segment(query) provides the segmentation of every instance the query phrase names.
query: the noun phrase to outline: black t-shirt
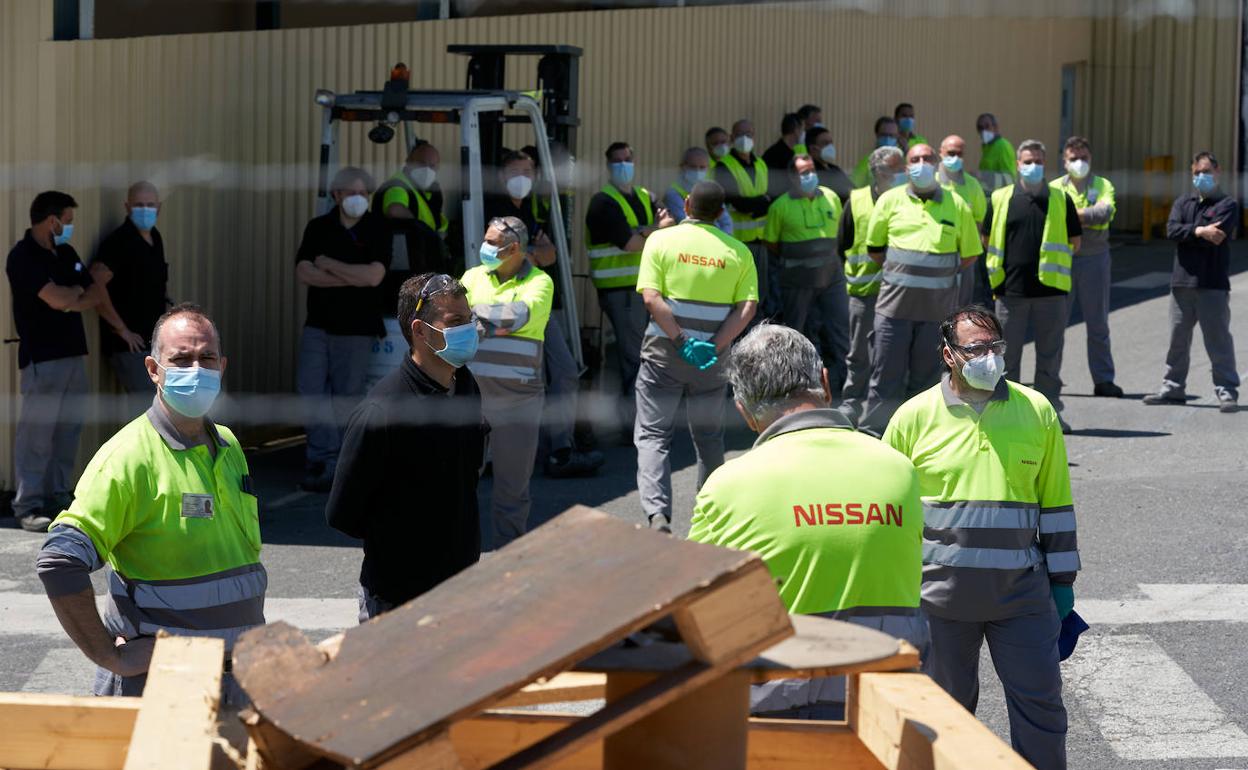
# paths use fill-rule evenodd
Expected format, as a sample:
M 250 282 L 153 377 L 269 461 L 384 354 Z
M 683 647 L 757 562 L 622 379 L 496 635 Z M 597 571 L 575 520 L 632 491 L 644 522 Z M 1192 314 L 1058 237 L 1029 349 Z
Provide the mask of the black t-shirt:
M 773 170 L 787 173 L 787 168 L 789 163 L 795 154 L 794 150 L 785 143 L 783 139 L 779 139 L 764 152 L 762 156 L 764 163 L 768 168 Z
M 337 207 L 329 212 L 313 219 L 306 225 L 296 261 L 313 261 L 321 255 L 352 265 L 361 265 L 378 262 L 388 269 L 391 261 L 391 237 L 379 215 L 368 212 L 350 230 L 343 226 L 339 217 L 339 211 Z M 384 336 L 382 294 L 381 287 L 357 287 L 351 286 L 327 288 L 310 286 L 308 292 L 306 325 L 336 335 Z
M 1064 295 L 1068 293 L 1039 282 L 1039 261 L 1044 227 L 1047 215 L 1051 189 L 1046 184 L 1039 194 L 1032 194 L 1017 184 L 1008 206 L 1004 250 L 1004 283 L 995 291 L 999 296 L 1020 297 L 1043 297 Z M 1066 203 L 1066 224 L 1068 237 L 1073 238 L 1083 234 L 1075 205 L 1068 196 L 1063 196 Z M 990 204 L 983 226 L 983 233 L 990 235 L 994 213 Z
M 549 217 L 549 203 L 543 200 L 537 202 L 537 216 L 534 215 L 534 200 L 532 193 L 524 199 L 518 207 L 514 205 L 509 195 L 486 195 L 483 202 L 483 220 L 486 225 L 494 218 L 511 216 L 520 219 L 524 224 L 528 232 L 530 243 L 534 242 L 538 236 L 543 234 L 553 242 L 553 238 L 547 230 L 547 224 Z M 541 269 L 550 276 L 555 286 L 552 307 L 556 309 L 562 307 L 561 285 L 562 279 L 558 262 Z
M 815 159 L 816 172 L 819 179 L 819 184 L 833 190 L 839 197 L 843 205 L 847 204 L 849 196 L 854 186 L 847 174 L 838 166 L 834 164 L 825 164 L 820 159 Z
M 15 245 L 7 257 L 6 271 L 11 287 L 15 326 L 20 339 L 18 355 L 19 369 L 29 364 L 88 354 L 81 313 L 57 311 L 37 296 L 49 282 L 60 286 L 91 286 L 92 280 L 73 247 L 67 244 L 54 247 L 54 251 L 49 251 L 36 242 L 28 229 L 24 238 Z
M 166 310 L 168 270 L 161 234 L 154 227 L 151 232 L 152 244 L 146 241 L 131 220 L 127 220 L 100 243 L 94 262 L 106 265 L 113 275 L 106 288 L 113 306 L 129 330 L 141 336 L 149 346 L 155 323 Z M 102 352 L 106 354 L 129 351 L 128 345 L 105 323 L 101 321 L 99 330 Z
M 586 226 L 590 244 L 611 244 L 623 250 L 634 233 L 617 201 L 612 197 L 600 191 L 591 198 L 586 217 Z M 639 227 L 647 226 L 647 217 L 646 210 L 638 194 L 638 188 L 634 187 L 631 193 L 620 193 L 632 209 Z M 651 211 L 655 210 L 651 201 Z

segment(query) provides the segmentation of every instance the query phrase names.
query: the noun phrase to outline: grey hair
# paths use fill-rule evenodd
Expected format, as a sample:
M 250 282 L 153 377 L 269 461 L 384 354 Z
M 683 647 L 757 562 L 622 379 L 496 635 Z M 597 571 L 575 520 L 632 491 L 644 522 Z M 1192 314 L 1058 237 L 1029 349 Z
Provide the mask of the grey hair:
M 353 166 L 345 166 L 336 172 L 331 184 L 331 192 L 341 191 L 357 181 L 362 181 L 365 187 L 370 193 L 376 189 L 374 181 L 371 175 L 363 169 Z
M 217 343 L 218 355 L 222 354 L 223 348 L 221 336 L 215 323 L 197 304 L 185 302 L 174 306 L 164 313 L 156 322 L 154 326 L 150 343 L 151 347 L 151 355 L 157 362 L 161 362 L 161 332 L 166 322 L 175 318 L 184 316 L 193 318 L 200 322 L 208 325 L 212 330 L 213 336 Z
M 1019 145 L 1016 152 L 1016 160 L 1021 158 L 1022 153 L 1025 151 L 1037 152 L 1047 159 L 1047 151 L 1045 145 L 1040 141 L 1032 139 L 1028 139 Z
M 682 156 L 682 164 L 688 162 L 692 156 L 700 155 L 709 159 L 709 154 L 705 148 L 701 147 L 691 147 L 686 149 Z
M 888 165 L 891 159 L 895 157 L 905 159 L 900 149 L 894 146 L 883 146 L 877 148 L 871 152 L 868 162 L 870 170 L 873 175 L 882 172 Z
M 787 406 L 806 398 L 825 399 L 822 381 L 823 362 L 813 344 L 801 333 L 789 327 L 777 324 L 762 323 L 745 335 L 733 348 L 727 374 L 736 400 L 748 414 L 761 421 L 771 421 Z
M 526 225 L 519 218 L 512 216 L 506 217 L 496 217 L 490 220 L 487 228 L 497 228 L 502 232 L 504 241 L 503 248 L 514 243 L 519 243 L 521 249 L 528 248 L 529 238 Z

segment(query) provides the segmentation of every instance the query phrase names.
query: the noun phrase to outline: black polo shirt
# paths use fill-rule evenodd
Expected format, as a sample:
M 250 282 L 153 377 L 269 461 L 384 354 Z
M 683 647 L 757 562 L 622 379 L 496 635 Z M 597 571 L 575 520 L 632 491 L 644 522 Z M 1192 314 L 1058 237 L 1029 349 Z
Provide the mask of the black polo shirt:
M 302 241 L 297 253 L 297 261 L 313 261 L 321 255 L 352 265 L 361 265 L 378 262 L 388 269 L 392 257 L 391 236 L 379 215 L 368 212 L 350 229 L 343 226 L 339 216 L 339 210 L 337 206 L 329 212 L 310 221 L 305 228 Z M 308 286 L 306 325 L 336 335 L 384 336 L 382 292 L 381 287 L 358 287 L 350 286 L 329 288 Z
M 764 152 L 762 157 L 766 166 L 772 170 L 787 173 L 787 168 L 789 163 L 796 153 L 790 146 L 785 143 L 783 139 L 779 139 Z
M 600 191 L 591 198 L 586 216 L 586 227 L 590 244 L 611 244 L 623 250 L 634 233 L 617 201 L 605 193 Z M 632 192 L 627 194 L 620 193 L 632 209 L 639 227 L 647 226 L 647 216 L 635 185 Z M 656 217 L 653 224 L 657 225 L 657 213 L 651 200 L 651 209 Z M 634 291 L 623 286 L 622 290 Z
M 835 192 L 843 204 L 847 204 L 849 196 L 854 186 L 848 175 L 837 164 L 826 164 L 816 157 L 814 161 L 820 185 L 827 187 Z
M 1172 287 L 1208 289 L 1230 291 L 1229 270 L 1230 244 L 1238 229 L 1241 208 L 1236 200 L 1220 191 L 1204 198 L 1194 192 L 1180 197 L 1174 202 L 1167 224 L 1167 237 L 1175 241 L 1175 255 L 1171 283 Z M 1228 236 L 1219 246 L 1194 235 L 1195 227 L 1215 225 Z
M 113 275 L 106 288 L 114 308 L 129 330 L 143 337 L 149 346 L 155 323 L 166 310 L 168 270 L 161 234 L 154 227 L 151 231 L 152 243 L 146 241 L 131 220 L 127 218 L 125 222 L 104 239 L 99 246 L 94 261 L 106 265 Z M 102 353 L 108 354 L 129 351 L 128 345 L 106 323 L 100 322 L 99 329 Z
M 483 202 L 483 218 L 486 225 L 494 218 L 515 217 L 523 221 L 528 233 L 531 244 L 539 234 L 544 234 L 553 242 L 553 238 L 547 229 L 547 222 L 549 218 L 549 204 L 544 200 L 537 202 L 538 215 L 541 219 L 540 223 L 533 213 L 533 198 L 531 193 L 517 207 L 509 195 L 487 195 Z M 545 268 L 540 268 L 550 276 L 555 286 L 552 307 L 556 309 L 562 307 L 561 285 L 562 279 L 557 262 Z M 644 221 L 644 216 L 638 221 Z
M 1034 298 L 1066 295 L 1067 292 L 1042 284 L 1039 280 L 1039 259 L 1051 189 L 1046 183 L 1036 195 L 1029 192 L 1020 184 L 1016 184 L 1008 206 L 1004 248 L 1004 283 L 994 291 L 999 296 Z M 1066 204 L 1066 225 L 1068 238 L 1082 236 L 1082 228 L 1074 203 L 1068 196 L 1064 196 Z M 986 235 L 990 235 L 994 213 L 990 201 L 982 232 Z
M 27 229 L 24 238 L 14 246 L 7 257 L 6 270 L 11 289 L 15 324 L 20 340 L 18 353 L 19 369 L 29 364 L 88 354 L 81 313 L 57 311 L 37 296 L 41 289 L 50 282 L 60 286 L 91 286 L 92 280 L 73 247 L 68 244 L 57 246 L 51 251 L 41 247 Z

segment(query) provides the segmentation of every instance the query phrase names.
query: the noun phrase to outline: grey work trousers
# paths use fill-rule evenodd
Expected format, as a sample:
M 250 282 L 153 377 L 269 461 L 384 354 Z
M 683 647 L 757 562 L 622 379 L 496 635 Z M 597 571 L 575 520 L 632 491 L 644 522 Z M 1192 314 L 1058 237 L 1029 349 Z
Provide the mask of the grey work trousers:
M 1034 387 L 1049 400 L 1055 410 L 1061 411 L 1063 407 L 1060 397 L 1062 385 L 1060 374 L 1069 309 L 1067 295 L 1045 297 L 997 297 L 996 311 L 1002 325 L 1007 349 L 1004 356 L 1007 379 L 1021 383 L 1021 359 L 1028 331 L 1032 331 L 1035 350 L 1035 368 Z
M 1171 291 L 1170 314 L 1170 341 L 1166 359 L 1166 370 L 1163 381 L 1163 392 L 1169 395 L 1184 396 L 1190 365 L 1191 344 L 1194 326 L 1199 322 L 1206 351 L 1211 363 L 1215 393 L 1219 399 L 1237 400 L 1240 382 L 1234 352 L 1234 343 L 1230 328 L 1229 292 L 1221 290 L 1173 287 Z
M 364 586 L 360 585 L 357 591 L 358 610 L 357 617 L 359 624 L 363 624 L 371 619 L 394 609 L 395 605 L 368 591 Z
M 305 429 L 307 438 L 306 463 L 309 468 L 323 466 L 325 472 L 331 474 L 336 466 L 342 438 L 350 413 L 364 394 L 368 363 L 375 337 L 363 335 L 332 335 L 319 328 L 305 327 L 301 337 L 296 377 L 298 394 L 304 399 Z
M 598 292 L 599 300 L 613 327 L 616 340 L 616 351 L 620 377 L 620 391 L 619 414 L 622 425 L 629 426 L 633 424 L 635 383 L 640 363 L 640 353 L 643 335 L 650 318 L 640 294 L 630 287 Z
M 545 399 L 543 384 L 539 381 L 527 382 L 480 377 L 476 380 L 482 395 L 482 414 L 489 427 L 488 448 L 493 470 L 493 483 L 491 499 L 492 549 L 498 549 L 526 533 L 531 504 L 530 485 L 537 449 Z
M 975 262 L 968 266 L 960 269 L 957 274 L 957 303 L 959 307 L 965 306 L 973 303 L 975 294 L 976 268 Z M 982 257 L 975 260 L 979 261 Z
M 781 307 L 773 307 L 775 302 L 782 301 L 779 296 L 773 296 L 771 287 L 775 285 L 769 272 L 770 253 L 763 241 L 759 239 L 745 244 L 753 256 L 758 281 L 759 311 L 753 319 L 752 324 L 757 324 L 781 311 Z
M 637 381 L 634 441 L 638 454 L 637 483 L 643 512 L 647 518 L 661 514 L 669 523 L 672 518 L 672 491 L 670 453 L 676 419 L 682 398 L 686 401 L 687 420 L 697 459 L 697 489 L 701 488 L 706 478 L 724 462 L 723 428 L 726 388 L 723 370 L 726 362 L 722 360 L 704 372 L 680 360 L 668 364 L 652 359 L 642 361 Z
M 940 323 L 936 321 L 915 321 L 891 318 L 877 313 L 874 318 L 874 339 L 872 368 L 866 409 L 859 426 L 863 431 L 878 436 L 882 435 L 892 415 L 907 398 L 930 387 L 938 382 L 943 364 L 940 355 Z
M 839 399 L 846 380 L 847 358 L 850 347 L 849 328 L 849 298 L 846 292 L 844 276 L 838 271 L 832 283 L 824 288 L 803 287 L 795 288 L 786 286 L 783 290 L 783 316 L 786 325 L 804 333 L 820 352 L 828 372 L 833 399 Z
M 846 361 L 846 379 L 842 389 L 840 410 L 855 420 L 861 415 L 868 393 L 874 338 L 874 323 L 877 295 L 863 296 L 849 295 L 848 300 L 848 321 L 849 349 Z
M 547 452 L 572 448 L 579 391 L 579 371 L 572 354 L 562 326 L 562 310 L 557 309 L 552 311 L 545 330 L 543 349 L 546 392 L 545 411 L 542 428 L 542 442 Z
M 1067 712 L 1063 703 L 1057 641 L 1061 626 L 1055 607 L 1044 612 L 985 622 L 959 621 L 928 615 L 932 649 L 923 664 L 923 671 L 973 714 L 978 703 L 980 648 L 986 638 L 995 669 L 1004 689 L 1010 725 L 1011 742 L 1015 750 L 1039 770 L 1064 770 L 1066 763 Z
M 149 350 L 116 352 L 108 355 L 108 363 L 125 395 L 120 399 L 124 406 L 123 418 L 127 421 L 147 411 L 157 390 L 149 375 L 145 363 Z
M 19 518 L 37 514 L 57 498 L 69 495 L 72 491 L 71 480 L 81 432 L 85 418 L 88 387 L 84 356 L 74 356 L 29 364 L 20 370 L 21 406 L 14 439 L 14 468 L 17 479 L 16 496 L 13 503 L 14 515 Z M 49 515 L 55 516 L 61 511 L 50 511 Z
M 1108 320 L 1110 301 L 1111 269 L 1111 255 L 1108 250 L 1101 254 L 1085 256 L 1074 256 L 1072 264 L 1072 289 L 1068 297 L 1069 309 L 1072 313 L 1075 306 L 1079 306 L 1086 331 L 1088 368 L 1094 384 L 1111 383 L 1115 378 L 1115 369 L 1111 351 L 1110 333 Z

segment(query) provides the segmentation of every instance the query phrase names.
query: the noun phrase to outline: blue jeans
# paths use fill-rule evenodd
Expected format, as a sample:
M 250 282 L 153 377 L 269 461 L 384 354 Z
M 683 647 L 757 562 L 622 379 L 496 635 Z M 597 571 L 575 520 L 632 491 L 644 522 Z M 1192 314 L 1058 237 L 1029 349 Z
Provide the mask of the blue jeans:
M 331 473 L 336 465 L 342 434 L 351 411 L 363 395 L 368 362 L 374 337 L 364 335 L 332 335 L 319 328 L 305 327 L 301 336 L 297 375 L 297 391 L 304 401 L 307 442 L 306 462 L 309 467 L 323 466 L 327 473 Z

